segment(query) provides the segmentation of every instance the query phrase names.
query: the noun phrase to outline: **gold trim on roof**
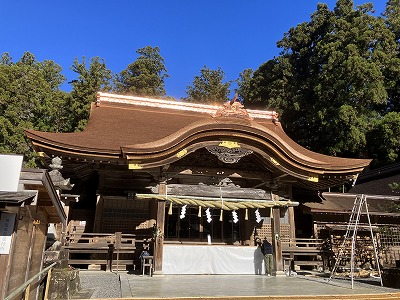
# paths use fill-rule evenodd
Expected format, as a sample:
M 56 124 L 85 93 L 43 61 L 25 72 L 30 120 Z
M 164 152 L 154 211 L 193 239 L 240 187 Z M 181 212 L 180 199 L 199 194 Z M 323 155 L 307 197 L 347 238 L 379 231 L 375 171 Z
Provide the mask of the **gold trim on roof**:
M 228 148 L 230 149 L 235 148 L 240 148 L 240 146 L 238 142 L 228 141 L 223 141 L 217 146 Z
M 275 165 L 280 165 L 280 163 L 276 160 L 274 158 L 270 157 L 271 162 Z
M 184 156 L 188 153 L 187 149 L 182 149 L 184 150 L 179 151 L 176 156 L 179 158 L 183 157 Z
M 310 175 L 307 179 L 308 181 L 313 182 L 318 182 L 319 180 L 318 176 L 312 175 Z
M 143 168 L 140 164 L 134 163 L 129 163 L 128 168 L 134 170 L 142 169 Z

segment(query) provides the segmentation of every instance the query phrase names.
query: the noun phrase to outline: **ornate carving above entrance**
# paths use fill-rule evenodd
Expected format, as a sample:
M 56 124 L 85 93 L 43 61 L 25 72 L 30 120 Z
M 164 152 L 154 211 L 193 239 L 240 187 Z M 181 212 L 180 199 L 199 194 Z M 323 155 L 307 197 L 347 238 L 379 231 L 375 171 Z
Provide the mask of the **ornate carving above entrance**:
M 247 111 L 244 107 L 238 100 L 238 95 L 236 94 L 233 100 L 226 102 L 223 107 L 218 110 L 215 114 L 214 117 L 237 117 L 246 119 L 250 120 L 252 119 L 249 115 Z
M 246 199 L 259 200 L 272 200 L 270 191 L 265 190 L 256 188 L 243 188 L 238 185 L 233 184 L 229 179 L 224 179 L 225 183 L 221 182 L 220 181 L 220 185 L 210 185 L 202 183 L 200 184 L 167 184 L 167 195 L 172 196 L 182 196 L 205 197 L 212 197 L 218 199 L 221 197 L 226 198 Z M 159 186 L 157 185 L 155 186 L 151 186 L 149 187 L 153 194 L 158 194 Z
M 221 161 L 225 163 L 231 164 L 236 163 L 243 157 L 253 153 L 253 152 L 254 151 L 243 148 L 229 148 L 218 146 L 208 146 L 210 147 L 206 147 L 206 148 L 209 152 L 213 154 Z

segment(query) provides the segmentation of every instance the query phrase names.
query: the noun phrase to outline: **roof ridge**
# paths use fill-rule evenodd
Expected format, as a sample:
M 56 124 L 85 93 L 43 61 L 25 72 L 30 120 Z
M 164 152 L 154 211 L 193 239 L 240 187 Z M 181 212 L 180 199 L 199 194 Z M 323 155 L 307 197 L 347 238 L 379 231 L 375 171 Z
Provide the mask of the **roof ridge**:
M 174 101 L 162 99 L 141 97 L 137 96 L 112 94 L 112 93 L 97 92 L 97 97 L 96 106 L 101 106 L 101 102 L 107 102 L 140 106 L 155 107 L 171 109 L 204 113 L 207 113 L 215 116 L 218 110 L 220 110 L 224 105 L 217 105 L 194 103 L 184 102 L 177 100 Z M 269 119 L 274 121 L 278 121 L 278 116 L 277 112 L 273 111 L 255 110 L 247 110 L 246 110 L 251 118 L 262 119 Z
M 358 183 L 368 182 L 377 178 L 383 178 L 388 177 L 393 174 L 398 174 L 399 172 L 400 167 L 400 163 L 394 163 L 389 165 L 388 165 L 377 168 L 360 173 L 358 179 Z

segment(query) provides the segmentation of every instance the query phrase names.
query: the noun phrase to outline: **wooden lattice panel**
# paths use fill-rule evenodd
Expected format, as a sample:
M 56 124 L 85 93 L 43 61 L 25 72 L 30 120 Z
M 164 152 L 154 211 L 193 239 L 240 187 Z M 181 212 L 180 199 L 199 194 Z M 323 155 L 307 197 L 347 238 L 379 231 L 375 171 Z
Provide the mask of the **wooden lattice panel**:
M 103 197 L 103 207 L 101 221 L 101 232 L 108 233 L 118 232 L 129 233 L 136 232 L 134 231 L 150 228 L 149 221 L 149 201 L 141 200 L 139 201 L 122 197 Z
M 381 246 L 386 248 L 391 247 L 400 247 L 400 230 L 399 226 L 389 226 L 385 225 L 387 226 L 382 226 L 382 228 L 380 232 L 380 240 Z
M 262 239 L 265 239 L 263 238 L 267 237 L 267 239 L 271 241 L 272 235 L 272 229 L 271 231 L 272 226 L 269 224 L 264 224 L 260 227 L 262 228 L 257 229 L 258 236 Z
M 257 228 L 257 232 L 258 236 L 262 238 L 267 237 L 267 239 L 271 240 L 272 238 L 272 232 L 271 225 L 269 224 L 264 224 L 259 228 Z M 288 224 L 281 224 L 281 229 L 280 227 L 281 234 L 281 238 L 288 239 L 290 236 L 290 225 Z
M 254 209 L 249 210 L 250 224 L 251 224 L 250 228 L 252 229 L 251 238 L 254 239 L 256 235 L 261 238 L 267 237 L 268 241 L 272 239 L 271 220 L 270 216 L 271 212 L 269 207 L 265 209 L 259 209 L 260 215 L 263 222 L 257 223 L 254 216 L 256 210 Z M 285 215 L 280 218 L 280 224 L 281 238 L 290 238 L 290 228 L 288 215 L 288 211 L 286 211 Z
M 290 237 L 290 225 L 288 224 L 281 224 L 281 239 L 287 239 L 285 238 L 289 239 Z

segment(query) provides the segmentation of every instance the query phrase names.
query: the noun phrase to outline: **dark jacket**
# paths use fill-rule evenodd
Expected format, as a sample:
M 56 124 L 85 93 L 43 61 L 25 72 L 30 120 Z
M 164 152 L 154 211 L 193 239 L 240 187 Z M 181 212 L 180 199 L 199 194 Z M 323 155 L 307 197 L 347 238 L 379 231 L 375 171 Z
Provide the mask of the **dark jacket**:
M 273 247 L 271 243 L 267 240 L 266 239 L 262 242 L 261 247 L 261 251 L 263 254 L 264 255 L 269 254 L 273 254 Z

